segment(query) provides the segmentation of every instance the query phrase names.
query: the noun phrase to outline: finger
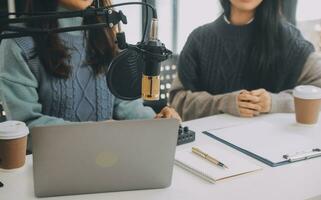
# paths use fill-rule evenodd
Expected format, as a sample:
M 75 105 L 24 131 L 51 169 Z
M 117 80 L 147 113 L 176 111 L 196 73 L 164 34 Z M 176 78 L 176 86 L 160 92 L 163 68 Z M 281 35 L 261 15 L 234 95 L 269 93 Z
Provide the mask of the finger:
M 255 90 L 251 91 L 251 94 L 255 96 L 260 96 L 267 92 L 265 89 L 257 89 L 259 90 Z
M 171 111 L 172 109 L 168 107 L 164 107 L 166 108 L 163 108 L 161 112 L 165 118 L 169 118 L 170 117 L 172 112 Z
M 255 111 L 254 114 L 254 116 L 258 116 L 262 113 L 261 112 Z
M 253 115 L 253 113 L 254 115 L 253 110 L 251 110 L 243 108 L 239 108 L 240 114 L 243 115 Z
M 240 116 L 242 117 L 251 118 L 255 116 L 253 114 L 249 114 L 242 112 L 240 112 Z
M 163 118 L 171 118 L 176 119 L 180 122 L 182 122 L 182 119 L 181 118 L 174 108 L 168 107 L 167 107 L 162 110 Z
M 156 115 L 163 117 L 161 118 L 173 118 L 179 120 L 180 122 L 182 121 L 181 118 L 174 108 L 167 106 L 163 108 L 159 114 Z
M 163 118 L 164 117 L 162 113 L 158 113 L 157 115 L 156 113 L 155 119 Z
M 264 93 L 264 94 L 260 96 L 260 102 L 257 104 L 260 105 L 262 108 L 261 112 L 267 113 L 265 112 L 270 112 L 271 108 L 271 96 L 269 92 L 268 92 Z
M 245 94 L 240 94 L 239 96 L 239 100 L 242 101 L 249 101 L 253 103 L 257 103 L 260 102 L 260 98 L 256 96 L 249 94 L 247 94 L 243 93 Z
M 250 91 L 245 90 L 241 90 L 240 93 L 241 94 L 250 94 Z
M 271 108 L 271 106 L 269 102 L 265 101 L 266 102 L 262 102 L 261 107 L 262 105 L 262 110 L 261 111 L 262 113 L 266 113 L 270 112 Z
M 169 107 L 165 107 L 161 110 L 162 111 L 155 116 L 158 118 L 171 118 L 172 114 L 172 111 L 173 109 Z
M 239 107 L 241 108 L 250 109 L 256 111 L 261 111 L 262 109 L 262 108 L 259 104 L 255 104 L 241 101 L 240 103 L 239 101 Z
M 252 110 L 243 108 L 239 108 L 239 109 L 241 116 L 248 117 L 253 117 L 259 115 L 259 112 L 257 111 Z

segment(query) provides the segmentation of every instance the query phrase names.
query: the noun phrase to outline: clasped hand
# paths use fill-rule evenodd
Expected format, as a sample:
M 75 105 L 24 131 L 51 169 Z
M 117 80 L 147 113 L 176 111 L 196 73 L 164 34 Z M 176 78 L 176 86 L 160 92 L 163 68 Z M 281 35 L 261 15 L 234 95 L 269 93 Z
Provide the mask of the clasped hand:
M 264 89 L 257 89 L 259 90 L 247 91 L 245 90 L 240 93 L 237 100 L 237 104 L 239 109 L 240 115 L 243 117 L 252 117 L 257 116 L 262 113 L 269 113 L 271 110 L 271 94 L 267 91 Z
M 179 115 L 174 108 L 167 106 L 163 108 L 160 113 L 158 113 L 155 117 L 155 119 L 164 118 L 172 118 L 176 119 L 180 122 L 182 122 L 182 121 Z

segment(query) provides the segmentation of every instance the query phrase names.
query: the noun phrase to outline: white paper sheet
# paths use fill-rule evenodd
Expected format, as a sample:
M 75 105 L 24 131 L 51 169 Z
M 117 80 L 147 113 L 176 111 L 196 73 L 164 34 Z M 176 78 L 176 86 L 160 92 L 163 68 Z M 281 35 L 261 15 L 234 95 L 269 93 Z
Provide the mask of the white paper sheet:
M 321 148 L 321 128 L 320 124 L 313 126 L 301 126 L 295 123 L 290 123 L 290 120 L 284 121 L 284 123 L 280 122 L 265 121 L 261 120 L 254 123 L 245 124 L 237 127 L 233 127 L 220 130 L 212 130 L 208 132 L 230 143 L 255 154 L 264 158 L 274 163 L 276 163 L 284 161 L 283 155 L 287 154 L 292 155 L 297 153 L 310 151 L 316 148 Z
M 196 146 L 200 149 L 226 165 L 228 168 L 226 169 L 216 165 L 201 157 L 193 153 L 191 149 L 187 149 L 180 151 L 176 152 L 175 160 L 177 165 L 182 167 L 203 178 L 212 182 L 239 175 L 247 173 L 261 169 L 261 167 L 244 158 L 237 154 L 230 152 L 232 151 L 225 150 L 221 148 L 217 148 L 214 146 L 209 145 L 205 146 Z

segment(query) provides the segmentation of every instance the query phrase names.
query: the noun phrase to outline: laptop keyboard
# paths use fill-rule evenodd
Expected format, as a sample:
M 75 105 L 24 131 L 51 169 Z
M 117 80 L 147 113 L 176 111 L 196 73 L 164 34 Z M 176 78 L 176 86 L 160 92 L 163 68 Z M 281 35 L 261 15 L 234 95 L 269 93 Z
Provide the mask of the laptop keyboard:
M 189 129 L 187 126 L 183 127 L 180 124 L 178 132 L 178 138 L 177 145 L 180 145 L 188 143 L 195 141 L 195 132 Z

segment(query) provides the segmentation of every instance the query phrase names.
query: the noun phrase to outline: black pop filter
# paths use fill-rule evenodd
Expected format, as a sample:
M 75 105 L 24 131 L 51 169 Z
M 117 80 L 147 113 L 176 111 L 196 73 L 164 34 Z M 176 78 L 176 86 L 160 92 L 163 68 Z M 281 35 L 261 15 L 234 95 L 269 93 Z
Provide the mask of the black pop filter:
M 107 83 L 109 88 L 113 95 L 120 99 L 127 100 L 135 100 L 141 98 L 142 76 L 143 71 L 145 63 L 142 54 L 132 49 L 126 49 L 119 54 L 116 58 L 114 58 L 108 69 L 107 74 Z

